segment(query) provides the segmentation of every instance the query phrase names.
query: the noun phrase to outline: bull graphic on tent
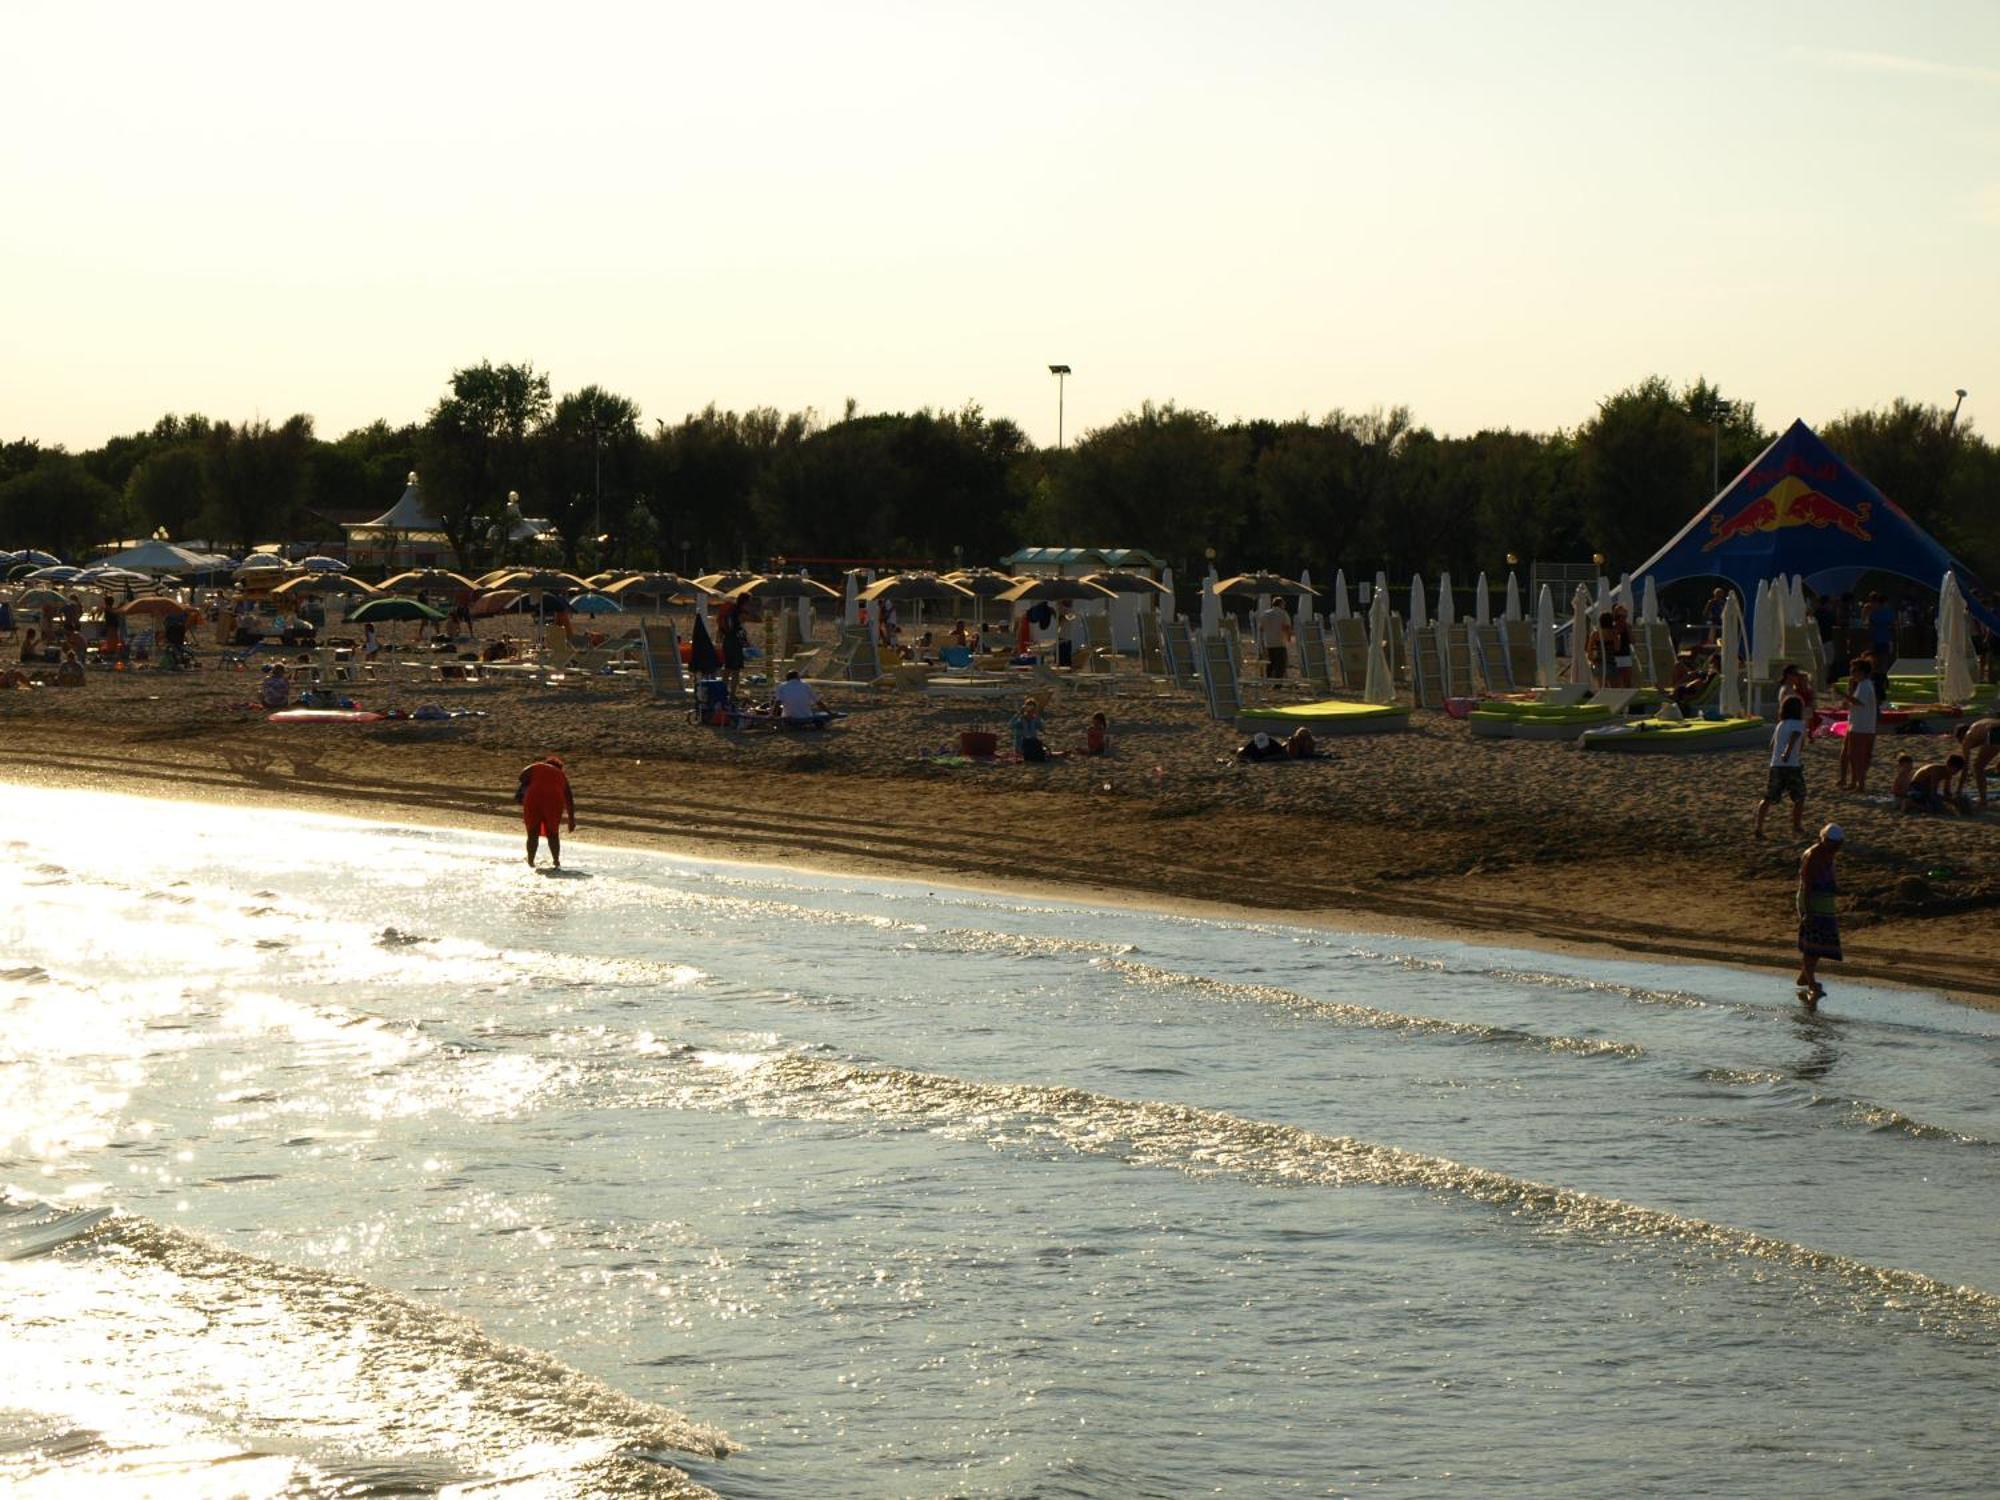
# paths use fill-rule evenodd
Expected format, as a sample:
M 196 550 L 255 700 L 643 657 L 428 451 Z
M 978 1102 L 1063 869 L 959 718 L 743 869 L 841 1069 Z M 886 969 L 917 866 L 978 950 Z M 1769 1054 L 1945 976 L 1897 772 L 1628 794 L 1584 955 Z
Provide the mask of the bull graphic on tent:
M 1792 526 L 1833 527 L 1864 543 L 1873 539 L 1866 525 L 1873 507 L 1866 499 L 1849 508 L 1791 474 L 1786 476 L 1726 519 L 1720 514 L 1710 515 L 1710 537 L 1701 550 L 1711 552 L 1736 537 L 1752 531 L 1773 531 Z

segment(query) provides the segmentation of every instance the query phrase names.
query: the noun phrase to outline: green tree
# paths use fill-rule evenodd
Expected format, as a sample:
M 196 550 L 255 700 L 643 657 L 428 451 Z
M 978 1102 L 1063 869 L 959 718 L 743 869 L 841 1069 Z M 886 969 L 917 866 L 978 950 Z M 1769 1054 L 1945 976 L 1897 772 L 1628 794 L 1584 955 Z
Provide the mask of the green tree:
M 1239 543 L 1245 541 L 1254 482 L 1246 466 L 1248 444 L 1242 428 L 1223 428 L 1212 414 L 1149 401 L 1114 424 L 1087 432 L 1050 476 L 1052 484 L 1036 499 L 1026 518 L 1038 542 L 1147 547 L 1187 566 L 1200 561 L 1208 547 L 1215 546 L 1226 570 L 1238 563 L 1259 566 L 1264 559 L 1246 557 Z M 1257 554 L 1268 550 L 1261 538 L 1255 541 Z
M 43 451 L 37 464 L 0 483 L 0 536 L 10 537 L 15 545 L 40 547 L 66 557 L 78 556 L 88 548 L 109 539 L 121 514 L 118 493 L 89 472 L 78 459 L 60 451 Z
M 125 485 L 127 507 L 136 528 L 149 534 L 163 528 L 171 539 L 184 540 L 192 535 L 206 502 L 206 470 L 203 448 L 190 442 L 158 449 L 134 467 Z
M 560 398 L 549 421 L 537 436 L 537 501 L 560 536 L 565 566 L 578 567 L 583 538 L 604 536 L 607 519 L 614 531 L 622 529 L 639 487 L 642 471 L 638 405 L 627 398 L 592 384 Z M 593 541 L 593 558 L 603 557 L 602 544 Z
M 507 491 L 523 488 L 528 469 L 528 437 L 549 418 L 550 381 L 528 364 L 497 366 L 484 362 L 453 372 L 449 392 L 430 413 L 423 434 L 421 471 L 425 499 L 463 567 L 471 568 L 482 554 L 504 515 Z
M 201 523 L 210 540 L 228 542 L 247 550 L 265 541 L 288 540 L 296 533 L 307 497 L 313 439 L 311 417 L 299 413 L 276 427 L 262 420 L 231 427 L 228 423 L 216 423 L 203 442 L 204 502 Z

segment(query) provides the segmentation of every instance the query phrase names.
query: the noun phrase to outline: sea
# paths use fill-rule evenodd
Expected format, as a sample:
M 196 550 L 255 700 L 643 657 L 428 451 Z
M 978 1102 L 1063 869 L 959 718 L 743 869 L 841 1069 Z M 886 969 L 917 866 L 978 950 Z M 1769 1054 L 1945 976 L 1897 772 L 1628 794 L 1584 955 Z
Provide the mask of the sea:
M 703 860 L 592 844 L 586 814 L 560 875 L 527 869 L 515 824 L 468 832 L 279 810 L 0 785 L 0 1493 L 34 1496 L 598 1495 L 1108 1497 L 1222 1495 L 1992 1495 L 2000 1452 L 2000 1016 L 1919 991 L 1842 982 L 1808 1015 L 1782 975 L 1142 910 L 890 879 Z M 995 827 L 1030 881 L 1093 857 L 1059 827 Z

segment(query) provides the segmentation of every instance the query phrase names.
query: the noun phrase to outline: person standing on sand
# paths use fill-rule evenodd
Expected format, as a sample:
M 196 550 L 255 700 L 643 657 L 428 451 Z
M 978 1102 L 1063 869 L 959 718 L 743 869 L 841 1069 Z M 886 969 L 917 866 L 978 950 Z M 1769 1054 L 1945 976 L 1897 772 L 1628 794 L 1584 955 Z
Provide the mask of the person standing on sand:
M 1802 759 L 1805 737 L 1804 704 L 1801 698 L 1790 695 L 1783 702 L 1771 742 L 1771 755 L 1766 791 L 1756 810 L 1754 834 L 1762 839 L 1766 812 L 1782 797 L 1789 797 L 1792 803 L 1791 822 L 1793 833 L 1802 833 L 1802 819 L 1806 790 Z
M 1843 959 L 1839 930 L 1834 862 L 1844 843 L 1844 832 L 1837 823 L 1822 827 L 1815 843 L 1809 846 L 1801 858 L 1796 903 L 1801 964 L 1797 979 L 1802 999 L 1808 1009 L 1815 1009 L 1826 991 L 1815 975 L 1821 959 L 1839 962 Z
M 569 832 L 574 833 L 576 826 L 573 795 L 563 759 L 552 753 L 529 765 L 521 773 L 513 799 L 521 806 L 526 832 L 526 861 L 531 867 L 535 865 L 541 837 L 547 836 L 553 868 L 561 869 L 559 822 L 566 819 Z
M 1265 678 L 1280 679 L 1285 676 L 1288 659 L 1288 648 L 1293 636 L 1292 622 L 1281 597 L 1273 595 L 1267 608 L 1258 615 L 1256 624 L 1259 643 L 1265 654 Z
M 1863 793 L 1878 728 L 1879 698 L 1870 658 L 1861 655 L 1850 663 L 1852 684 L 1844 696 L 1848 711 L 1847 733 L 1841 747 L 1839 788 Z

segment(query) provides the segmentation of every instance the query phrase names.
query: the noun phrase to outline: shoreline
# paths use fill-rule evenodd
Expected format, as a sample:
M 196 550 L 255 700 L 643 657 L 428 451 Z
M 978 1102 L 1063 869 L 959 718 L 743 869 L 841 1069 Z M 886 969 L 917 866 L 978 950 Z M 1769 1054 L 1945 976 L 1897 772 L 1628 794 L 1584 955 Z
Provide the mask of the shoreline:
M 1065 900 L 1223 921 L 1281 922 L 1319 930 L 1448 942 L 1625 962 L 1695 962 L 1788 979 L 1791 951 L 1667 925 L 1626 923 L 1618 941 L 1581 932 L 1522 900 L 1459 888 L 1448 891 L 1343 888 L 1344 899 L 1318 902 L 1256 901 L 1192 895 L 1138 878 L 1105 881 L 1046 874 L 1033 878 L 947 859 L 943 868 L 910 869 L 910 850 L 889 852 L 896 840 L 873 834 L 883 853 L 861 848 L 856 834 L 830 836 L 816 825 L 773 833 L 787 809 L 745 805 L 732 817 L 672 820 L 627 797 L 593 797 L 586 783 L 577 841 L 691 858 L 742 863 L 827 877 L 862 875 L 973 893 Z M 384 795 L 384 789 L 343 778 L 288 778 L 280 784 L 225 765 L 202 766 L 108 750 L 67 754 L 59 766 L 28 758 L 0 742 L 0 783 L 100 791 L 225 807 L 234 802 L 390 823 L 519 836 L 516 809 L 503 791 L 452 787 Z M 2000 1010 L 2000 978 L 1957 963 L 1914 964 L 1886 956 L 1854 960 L 1831 972 L 1836 995 L 1840 978 L 1931 993 L 1979 1009 Z

